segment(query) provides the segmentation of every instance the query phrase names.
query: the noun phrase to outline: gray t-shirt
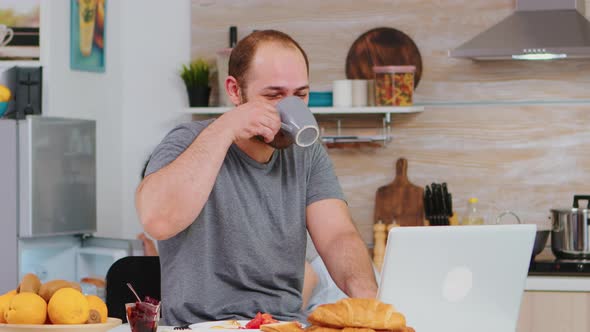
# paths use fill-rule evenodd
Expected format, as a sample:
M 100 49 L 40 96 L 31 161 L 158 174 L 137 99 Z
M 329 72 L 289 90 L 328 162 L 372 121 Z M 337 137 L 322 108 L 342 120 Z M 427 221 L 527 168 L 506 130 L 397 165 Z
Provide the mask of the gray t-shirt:
M 303 282 L 306 241 L 306 207 L 317 201 L 330 198 L 345 199 L 333 170 L 331 162 L 323 146 L 317 143 L 306 149 L 295 145 L 283 150 L 276 150 L 267 164 L 260 164 L 234 145 L 229 148 L 208 200 L 197 219 L 187 228 L 172 238 L 159 242 L 161 268 L 163 317 L 166 325 L 178 325 L 212 320 L 239 319 L 251 319 L 258 311 L 270 313 L 280 320 L 304 319 L 301 309 L 301 293 Z M 183 124 L 172 130 L 155 150 L 147 167 L 146 176 L 173 162 L 194 141 L 197 136 L 212 120 Z

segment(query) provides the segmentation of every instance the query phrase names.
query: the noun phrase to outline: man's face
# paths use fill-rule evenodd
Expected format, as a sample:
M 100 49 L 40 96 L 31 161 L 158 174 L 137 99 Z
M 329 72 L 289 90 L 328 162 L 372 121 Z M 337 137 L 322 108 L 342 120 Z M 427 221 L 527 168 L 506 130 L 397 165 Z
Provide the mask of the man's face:
M 307 105 L 309 96 L 309 86 L 307 69 L 304 57 L 297 48 L 270 42 L 260 45 L 257 50 L 246 78 L 246 89 L 243 102 L 257 100 L 266 102 L 275 105 L 282 99 L 289 96 L 299 96 Z M 275 148 L 280 149 L 289 147 L 292 143 L 280 130 L 273 140 L 268 144 Z

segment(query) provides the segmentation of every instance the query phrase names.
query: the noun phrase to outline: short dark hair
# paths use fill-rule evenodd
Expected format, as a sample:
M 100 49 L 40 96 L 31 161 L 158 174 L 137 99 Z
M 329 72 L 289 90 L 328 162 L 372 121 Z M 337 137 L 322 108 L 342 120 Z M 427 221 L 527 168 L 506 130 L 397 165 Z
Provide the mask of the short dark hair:
M 239 41 L 232 51 L 230 56 L 228 68 L 228 75 L 234 77 L 237 81 L 241 89 L 246 89 L 246 76 L 250 68 L 253 59 L 258 47 L 265 42 L 276 42 L 289 47 L 293 47 L 299 50 L 303 56 L 305 61 L 308 75 L 309 75 L 309 63 L 308 58 L 305 52 L 295 40 L 287 34 L 276 30 L 260 30 L 251 33 L 243 39 Z
M 151 156 L 150 156 L 145 162 L 141 172 L 140 174 L 142 181 L 145 177 L 145 176 L 149 162 L 150 162 Z

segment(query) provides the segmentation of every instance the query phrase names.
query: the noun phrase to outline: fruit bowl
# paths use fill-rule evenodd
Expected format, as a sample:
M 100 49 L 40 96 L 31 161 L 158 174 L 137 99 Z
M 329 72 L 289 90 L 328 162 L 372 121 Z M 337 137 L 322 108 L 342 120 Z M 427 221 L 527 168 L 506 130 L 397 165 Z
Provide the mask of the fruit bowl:
M 91 332 L 105 332 L 110 330 L 122 323 L 121 319 L 108 317 L 107 322 L 99 324 L 91 324 L 69 325 L 39 325 L 17 324 L 0 324 L 0 332 L 10 331 L 19 332 L 41 332 L 45 331 L 56 332 L 72 332 L 76 331 Z

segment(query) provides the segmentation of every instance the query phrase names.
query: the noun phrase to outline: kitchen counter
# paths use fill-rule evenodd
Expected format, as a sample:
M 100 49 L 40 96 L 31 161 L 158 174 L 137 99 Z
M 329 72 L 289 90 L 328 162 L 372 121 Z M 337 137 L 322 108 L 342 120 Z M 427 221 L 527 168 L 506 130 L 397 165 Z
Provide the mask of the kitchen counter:
M 526 280 L 525 291 L 544 291 L 567 292 L 590 292 L 590 277 L 543 276 L 528 276 Z
M 526 280 L 525 289 L 527 291 L 567 292 L 590 292 L 590 277 L 586 276 L 569 276 L 547 275 L 535 275 L 533 276 L 529 275 Z M 545 248 L 535 259 L 548 260 L 554 260 L 555 258 L 550 248 Z

